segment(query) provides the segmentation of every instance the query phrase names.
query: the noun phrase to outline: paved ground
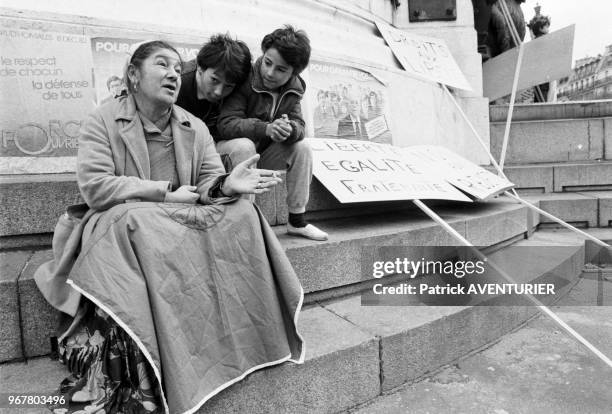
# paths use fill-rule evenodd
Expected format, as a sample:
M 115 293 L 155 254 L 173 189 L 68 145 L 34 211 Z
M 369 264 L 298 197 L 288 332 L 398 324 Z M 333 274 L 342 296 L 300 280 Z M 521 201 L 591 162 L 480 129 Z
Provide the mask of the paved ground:
M 538 414 L 553 413 L 612 414 L 612 369 L 566 333 L 548 317 L 540 316 L 489 348 L 469 357 L 425 380 L 397 390 L 391 394 L 380 397 L 369 404 L 351 412 L 362 414 L 430 413 L 503 414 Z M 612 359 L 612 273 L 605 274 L 585 273 L 578 284 L 560 305 L 553 308 L 556 314 L 606 355 Z M 583 306 L 590 302 L 594 306 Z

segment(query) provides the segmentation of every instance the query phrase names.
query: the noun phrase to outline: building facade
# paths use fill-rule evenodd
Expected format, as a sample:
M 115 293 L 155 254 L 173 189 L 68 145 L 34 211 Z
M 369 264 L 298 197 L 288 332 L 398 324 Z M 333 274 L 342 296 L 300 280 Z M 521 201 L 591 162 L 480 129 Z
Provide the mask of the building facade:
M 612 99 L 612 44 L 606 47 L 604 54 L 596 57 L 587 57 L 577 60 L 571 76 L 561 81 L 559 86 L 558 97 L 558 101 L 586 101 L 593 100 Z

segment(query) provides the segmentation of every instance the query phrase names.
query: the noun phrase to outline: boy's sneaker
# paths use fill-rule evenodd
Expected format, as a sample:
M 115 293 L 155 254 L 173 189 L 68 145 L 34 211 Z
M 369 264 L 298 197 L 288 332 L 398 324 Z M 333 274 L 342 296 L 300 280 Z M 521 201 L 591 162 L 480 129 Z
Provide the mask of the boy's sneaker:
M 288 223 L 287 224 L 287 233 L 291 235 L 304 237 L 310 239 L 314 240 L 323 241 L 328 239 L 328 234 L 315 226 L 311 224 L 308 224 L 304 227 L 295 227 Z

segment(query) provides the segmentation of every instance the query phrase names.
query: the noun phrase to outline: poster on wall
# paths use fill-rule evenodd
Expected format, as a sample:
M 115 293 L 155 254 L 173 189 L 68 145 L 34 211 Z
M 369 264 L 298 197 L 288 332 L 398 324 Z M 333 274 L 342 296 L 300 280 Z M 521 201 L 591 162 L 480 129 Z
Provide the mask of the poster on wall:
M 0 28 L 0 103 L 3 113 L 0 119 L 0 174 L 32 173 L 74 171 L 74 160 L 76 155 L 78 133 L 82 120 L 95 107 L 91 75 L 92 63 L 88 37 L 76 34 L 45 31 L 21 25 L 10 19 L 1 19 Z
M 309 82 L 306 94 L 313 114 L 314 134 L 316 138 L 337 138 L 359 140 L 380 143 L 392 144 L 392 136 L 389 122 L 388 93 L 387 86 L 369 72 L 350 66 L 318 61 L 312 61 L 309 66 Z
M 100 104 L 108 100 L 125 94 L 125 85 L 123 79 L 123 71 L 130 52 L 135 45 L 147 39 L 135 39 L 104 37 L 95 37 L 91 39 L 91 49 L 93 57 L 94 77 L 96 96 L 96 101 Z M 169 42 L 176 48 L 184 61 L 195 59 L 201 45 L 189 43 L 173 42 Z

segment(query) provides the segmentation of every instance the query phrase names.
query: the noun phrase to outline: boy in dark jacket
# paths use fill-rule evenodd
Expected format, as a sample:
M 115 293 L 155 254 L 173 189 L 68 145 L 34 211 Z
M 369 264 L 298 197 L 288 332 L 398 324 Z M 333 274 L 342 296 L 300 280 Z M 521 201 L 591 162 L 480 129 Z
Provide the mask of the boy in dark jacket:
M 248 78 L 223 104 L 218 123 L 218 129 L 222 140 L 217 143 L 217 150 L 222 156 L 228 155 L 232 165 L 236 165 L 256 153 L 262 154 L 258 166 L 269 169 L 286 169 L 287 199 L 289 214 L 287 233 L 316 240 L 326 240 L 329 235 L 313 225 L 305 222 L 304 215 L 309 196 L 309 188 L 312 177 L 312 153 L 309 146 L 304 143 L 304 123 L 300 103 L 305 90 L 305 83 L 299 75 L 308 65 L 311 50 L 309 40 L 304 31 L 297 31 L 290 26 L 286 26 L 265 36 L 261 44 L 263 55 L 255 63 Z
M 218 140 L 217 124 L 221 102 L 234 90 L 235 86 L 244 82 L 251 70 L 251 55 L 247 45 L 241 41 L 233 39 L 227 34 L 218 34 L 212 36 L 209 41 L 202 46 L 195 60 L 188 61 L 183 66 L 181 86 L 176 104 L 187 110 L 205 123 L 214 139 Z

